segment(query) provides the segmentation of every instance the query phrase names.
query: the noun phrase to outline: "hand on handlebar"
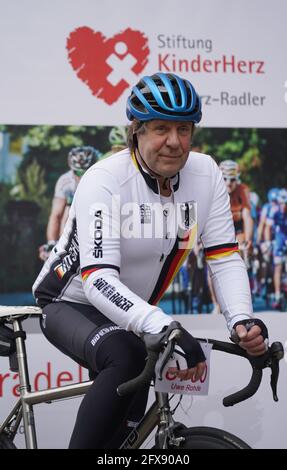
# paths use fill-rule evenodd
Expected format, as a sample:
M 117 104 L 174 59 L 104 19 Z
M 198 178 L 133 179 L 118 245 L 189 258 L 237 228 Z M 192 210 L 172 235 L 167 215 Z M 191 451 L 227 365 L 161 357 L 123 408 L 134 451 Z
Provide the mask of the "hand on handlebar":
M 245 320 L 241 322 L 237 322 L 234 326 L 234 330 L 237 337 L 232 339 L 241 347 L 251 356 L 261 356 L 265 353 L 268 348 L 268 333 L 267 329 L 265 325 L 262 321 L 258 319 L 252 320 Z
M 205 356 L 199 343 L 197 339 L 195 338 L 187 331 L 181 326 L 180 328 L 181 334 L 177 341 L 178 346 L 183 350 L 187 364 L 187 368 L 181 370 L 174 367 L 169 367 L 169 372 L 175 375 L 182 380 L 189 380 L 191 379 L 195 381 L 199 380 L 203 375 L 205 371 L 206 367 Z
M 43 260 L 41 261 L 46 261 L 49 257 L 52 250 L 56 244 L 56 241 L 52 240 L 50 240 L 45 244 L 41 245 L 38 250 L 39 259 Z
M 145 334 L 143 337 L 147 350 L 148 354 L 147 362 L 145 368 L 139 376 L 123 384 L 119 385 L 117 391 L 120 396 L 124 396 L 128 394 L 136 391 L 141 387 L 149 384 L 153 376 L 162 381 L 162 373 L 165 366 L 175 350 L 175 344 L 179 345 L 185 352 L 188 368 L 179 372 L 177 369 L 169 368 L 170 371 L 182 376 L 183 380 L 187 380 L 190 377 L 200 377 L 201 372 L 205 366 L 205 357 L 199 343 L 202 339 L 198 338 L 194 338 L 177 322 L 174 321 L 161 332 L 157 334 Z M 253 329 L 252 333 L 258 337 L 258 332 L 256 325 L 260 330 L 260 336 L 265 339 L 266 344 L 268 339 L 268 332 L 264 323 L 258 319 L 250 319 L 236 322 L 230 334 L 232 341 L 236 343 L 249 343 L 247 351 L 235 344 L 210 339 L 206 340 L 213 345 L 213 349 L 244 357 L 249 361 L 252 367 L 252 376 L 248 385 L 242 389 L 224 398 L 223 402 L 224 406 L 232 406 L 249 398 L 255 394 L 260 385 L 264 368 L 271 367 L 271 386 L 274 400 L 278 402 L 277 391 L 277 384 L 279 376 L 279 362 L 284 356 L 284 350 L 283 345 L 279 342 L 275 342 L 269 347 L 265 353 L 259 356 L 258 351 L 251 355 L 248 351 L 256 349 L 257 346 L 250 347 L 252 339 L 248 336 L 249 332 Z M 194 350 L 196 358 L 192 359 L 190 355 L 191 349 L 186 350 L 185 346 Z M 244 330 L 239 328 L 239 334 L 245 337 L 240 339 L 236 331 L 238 326 L 244 326 Z M 182 336 L 184 340 L 182 344 L 181 340 Z M 158 355 L 162 352 L 161 356 Z

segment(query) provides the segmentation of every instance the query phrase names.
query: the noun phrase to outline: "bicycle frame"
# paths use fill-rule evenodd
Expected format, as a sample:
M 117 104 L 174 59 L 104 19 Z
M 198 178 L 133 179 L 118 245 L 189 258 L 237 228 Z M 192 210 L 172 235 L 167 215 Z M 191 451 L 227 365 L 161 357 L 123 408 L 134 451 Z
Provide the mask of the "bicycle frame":
M 38 391 L 31 391 L 29 376 L 28 363 L 25 342 L 25 335 L 22 326 L 21 314 L 11 320 L 14 332 L 17 334 L 16 340 L 16 350 L 19 378 L 19 385 L 20 397 L 16 404 L 6 419 L 0 426 L 0 434 L 8 427 L 10 435 L 14 438 L 16 434 L 23 417 L 25 441 L 27 449 L 37 449 L 37 443 L 36 428 L 33 410 L 33 405 L 44 403 L 51 403 L 62 399 L 71 398 L 75 398 L 86 393 L 94 381 L 89 381 Z M 125 449 L 135 449 L 139 448 L 160 421 L 163 421 L 164 416 L 160 419 L 158 411 L 162 410 L 161 414 L 169 412 L 168 395 L 164 393 L 156 392 L 156 400 L 145 414 L 141 422 L 133 429 L 120 448 Z
M 11 370 L 19 372 L 20 392 L 20 398 L 0 428 L 0 433 L 6 434 L 9 440 L 13 440 L 23 417 L 25 441 L 27 449 L 37 449 L 36 429 L 33 412 L 33 405 L 44 403 L 50 403 L 65 398 L 73 398 L 84 394 L 93 382 L 89 381 L 35 392 L 31 390 L 29 378 L 28 363 L 25 345 L 25 333 L 22 328 L 22 321 L 32 312 L 37 314 L 41 314 L 41 309 L 33 307 L 12 307 L 12 313 L 9 307 L 0 307 L 0 318 L 13 325 L 16 351 L 9 355 Z M 264 355 L 259 357 L 250 356 L 241 348 L 237 345 L 216 340 L 208 339 L 206 340 L 213 345 L 213 349 L 248 359 L 252 368 L 252 376 L 248 385 L 242 389 L 224 398 L 223 406 L 232 406 L 249 398 L 256 393 L 261 383 L 263 369 L 269 367 L 271 371 L 271 379 L 270 383 L 274 400 L 278 402 L 277 391 L 277 385 L 279 374 L 279 362 L 284 356 L 284 349 L 281 342 L 273 342 Z M 158 429 L 155 437 L 156 443 L 156 448 L 167 449 L 170 443 L 174 447 L 181 445 L 183 437 L 177 435 L 177 428 L 183 426 L 173 420 L 169 404 L 169 398 L 167 393 L 155 392 L 156 399 L 141 421 L 131 432 L 120 448 L 125 449 L 138 449 L 158 424 Z M 144 371 L 136 378 L 119 386 L 119 392 L 122 396 L 135 390 L 135 386 L 150 382 L 154 374 L 155 366 L 160 359 L 153 349 L 154 345 L 150 340 L 150 335 L 146 335 L 145 341 L 148 357 Z M 180 331 L 178 322 L 174 321 L 170 325 L 171 330 L 167 339 L 167 346 L 161 359 L 168 359 L 173 350 L 172 346 L 176 333 Z M 16 353 L 17 364 L 13 362 Z M 160 337 L 157 341 L 165 339 Z M 198 337 L 197 340 L 204 341 Z

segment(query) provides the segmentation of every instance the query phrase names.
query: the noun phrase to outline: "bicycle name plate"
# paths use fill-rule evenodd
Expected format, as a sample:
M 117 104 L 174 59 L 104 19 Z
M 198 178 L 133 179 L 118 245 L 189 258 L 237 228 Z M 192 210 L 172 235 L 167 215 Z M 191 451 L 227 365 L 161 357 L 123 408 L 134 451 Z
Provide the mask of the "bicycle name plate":
M 195 381 L 191 380 L 184 381 L 178 378 L 172 373 L 167 370 L 171 367 L 176 367 L 182 369 L 186 369 L 187 367 L 186 362 L 184 358 L 178 354 L 174 353 L 174 359 L 171 359 L 165 367 L 162 375 L 163 379 L 161 381 L 156 379 L 155 386 L 156 391 L 174 394 L 181 394 L 198 396 L 203 395 L 208 395 L 209 385 L 210 358 L 212 347 L 212 345 L 206 342 L 200 342 L 203 351 L 206 357 L 206 368 L 204 373 L 200 380 Z

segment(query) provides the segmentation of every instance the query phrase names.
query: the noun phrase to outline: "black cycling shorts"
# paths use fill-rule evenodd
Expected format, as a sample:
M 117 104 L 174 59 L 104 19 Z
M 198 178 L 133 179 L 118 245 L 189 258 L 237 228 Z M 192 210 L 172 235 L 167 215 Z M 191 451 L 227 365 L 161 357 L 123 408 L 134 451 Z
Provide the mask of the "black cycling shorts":
M 62 301 L 60 302 L 50 303 L 43 308 L 43 314 L 40 323 L 42 331 L 48 340 L 58 349 L 84 367 L 95 372 L 99 372 L 97 365 L 96 356 L 99 346 L 108 338 L 112 335 L 116 335 L 121 334 L 127 343 L 131 342 L 137 344 L 140 349 L 144 351 L 144 346 L 141 340 L 131 332 L 128 332 L 116 325 L 93 306 L 89 305 Z

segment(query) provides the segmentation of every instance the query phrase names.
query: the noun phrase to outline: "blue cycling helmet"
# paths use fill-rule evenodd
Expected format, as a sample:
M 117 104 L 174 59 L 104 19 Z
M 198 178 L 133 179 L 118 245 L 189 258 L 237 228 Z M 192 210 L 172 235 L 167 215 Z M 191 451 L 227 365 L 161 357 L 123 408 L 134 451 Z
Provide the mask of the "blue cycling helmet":
M 129 120 L 136 119 L 140 121 L 146 121 L 156 119 L 178 121 L 187 121 L 196 123 L 200 122 L 202 116 L 201 107 L 201 101 L 193 86 L 189 81 L 171 73 L 158 73 L 151 76 L 144 76 L 133 89 L 127 101 L 126 113 Z
M 278 195 L 279 191 L 279 188 L 272 188 L 268 191 L 267 198 L 269 203 L 272 202 L 276 202 L 277 200 Z

